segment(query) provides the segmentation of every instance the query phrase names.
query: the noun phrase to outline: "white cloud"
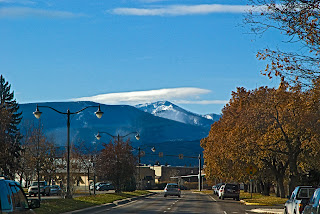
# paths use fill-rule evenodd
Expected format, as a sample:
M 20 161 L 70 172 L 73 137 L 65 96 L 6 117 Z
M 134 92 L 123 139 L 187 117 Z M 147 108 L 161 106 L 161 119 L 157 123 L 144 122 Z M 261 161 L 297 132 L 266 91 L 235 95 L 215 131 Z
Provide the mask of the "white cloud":
M 174 101 L 175 103 L 194 104 L 200 104 L 204 105 L 211 104 L 225 104 L 225 101 L 219 101 L 211 100 L 200 101 L 200 95 L 207 94 L 211 92 L 210 90 L 198 88 L 187 87 L 185 88 L 174 88 L 154 90 L 116 93 L 103 94 L 90 97 L 85 97 L 72 99 L 72 101 L 91 101 L 104 104 L 124 104 L 133 105 L 152 102 L 168 100 L 166 101 Z
M 87 16 L 85 14 L 75 13 L 64 11 L 53 11 L 40 9 L 36 9 L 27 7 L 6 7 L 4 8 L 0 8 L 0 18 L 7 17 L 15 17 L 13 18 L 22 17 L 37 16 L 53 18 L 74 18 Z
M 253 8 L 248 5 L 232 5 L 212 4 L 203 4 L 199 5 L 177 5 L 163 6 L 155 8 L 116 8 L 110 11 L 111 13 L 121 15 L 125 15 L 146 16 L 168 16 L 191 15 L 203 15 L 213 13 L 243 13 L 248 11 Z

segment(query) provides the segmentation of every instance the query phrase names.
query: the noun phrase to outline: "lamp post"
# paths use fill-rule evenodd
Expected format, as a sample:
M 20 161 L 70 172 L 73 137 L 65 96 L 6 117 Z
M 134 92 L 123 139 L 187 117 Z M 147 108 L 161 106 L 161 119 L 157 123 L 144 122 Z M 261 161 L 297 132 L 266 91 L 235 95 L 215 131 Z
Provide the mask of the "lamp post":
M 140 171 L 141 157 L 141 148 L 139 147 L 137 148 L 133 148 L 138 150 L 138 168 L 139 166 L 138 171 L 138 189 L 140 189 L 140 183 L 141 179 L 140 175 Z M 152 146 L 151 151 L 154 152 L 156 151 L 155 147 L 153 147 Z
M 100 105 L 96 106 L 88 106 L 78 111 L 74 112 L 70 112 L 69 108 L 67 111 L 68 112 L 63 112 L 56 110 L 56 109 L 49 106 L 38 106 L 37 104 L 36 110 L 37 111 L 33 112 L 34 116 L 38 119 L 39 119 L 42 113 L 42 112 L 39 111 L 39 107 L 42 108 L 49 108 L 60 114 L 67 115 L 67 192 L 65 197 L 68 198 L 72 198 L 72 195 L 70 189 L 70 115 L 78 114 L 79 113 L 88 108 L 94 107 L 98 107 L 98 109 L 95 113 L 95 114 L 99 119 L 102 117 L 103 113 L 100 109 Z
M 132 134 L 136 134 L 135 137 L 138 141 L 140 138 L 140 136 L 138 132 L 132 132 L 127 134 L 123 136 L 120 136 L 119 134 L 116 136 L 113 135 L 107 132 L 98 132 L 99 133 L 95 136 L 99 141 L 101 138 L 101 137 L 100 133 L 102 134 L 106 134 L 113 138 L 114 140 L 118 140 L 119 143 L 120 139 L 124 138 Z M 140 147 L 138 147 L 139 155 L 138 154 L 139 160 L 139 183 L 140 181 Z M 155 152 L 155 148 L 153 146 L 153 148 Z M 134 149 L 136 149 L 135 147 Z

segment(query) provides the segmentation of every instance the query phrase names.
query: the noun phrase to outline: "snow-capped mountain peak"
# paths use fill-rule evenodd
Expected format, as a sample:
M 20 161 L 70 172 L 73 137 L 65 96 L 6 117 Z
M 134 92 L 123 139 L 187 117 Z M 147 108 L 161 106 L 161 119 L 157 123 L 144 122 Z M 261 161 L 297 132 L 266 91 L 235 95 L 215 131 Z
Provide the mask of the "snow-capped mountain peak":
M 182 108 L 170 102 L 166 101 L 157 101 L 159 102 L 151 103 L 141 104 L 134 106 L 137 108 L 145 112 L 152 114 L 156 116 L 161 117 L 168 119 L 173 120 L 187 124 L 195 125 L 200 126 L 210 126 L 211 124 L 219 119 L 220 115 L 217 115 L 213 114 L 209 115 L 209 114 L 204 116 L 193 113 Z

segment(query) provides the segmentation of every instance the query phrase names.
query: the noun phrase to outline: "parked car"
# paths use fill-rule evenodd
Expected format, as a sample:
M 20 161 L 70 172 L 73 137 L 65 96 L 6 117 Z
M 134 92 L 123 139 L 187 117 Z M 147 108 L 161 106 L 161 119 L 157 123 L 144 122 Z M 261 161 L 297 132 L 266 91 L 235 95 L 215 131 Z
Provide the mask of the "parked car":
M 164 191 L 164 197 L 171 196 L 176 196 L 181 197 L 181 191 L 178 185 L 179 184 L 173 183 L 168 183 L 165 188 Z
M 39 182 L 40 186 L 40 194 L 44 195 L 43 196 L 47 195 L 48 197 L 50 194 L 50 186 L 48 186 L 46 181 L 41 181 Z M 37 181 L 33 181 L 31 185 L 28 189 L 28 195 L 30 196 L 35 195 L 35 197 L 38 193 L 38 183 Z
M 215 195 L 219 196 L 219 190 L 221 186 L 225 184 L 226 183 L 219 183 L 215 185 L 213 190 L 214 194 L 217 194 Z
M 308 202 L 313 195 L 314 192 L 316 188 L 311 186 L 297 186 L 293 192 L 292 193 L 288 201 L 286 201 L 284 211 L 285 214 L 301 214 L 305 207 Z
M 114 188 L 112 184 L 108 183 L 100 183 L 97 187 L 96 185 L 96 190 L 99 191 L 104 191 L 113 190 Z
M 50 194 L 53 195 L 61 195 L 61 189 L 59 185 L 51 185 L 50 188 Z
M 219 198 L 223 200 L 226 198 L 233 198 L 235 200 L 240 200 L 240 188 L 239 184 L 232 184 L 228 183 L 226 184 L 221 186 L 219 190 Z
M 40 201 L 37 199 L 32 199 L 28 201 L 26 196 L 19 183 L 16 182 L 11 180 L 7 180 L 5 177 L 1 177 L 0 180 L 0 213 L 12 213 L 31 214 L 36 213 L 31 209 L 34 209 L 40 207 Z
M 97 191 L 97 188 L 99 185 L 106 184 L 106 182 L 99 182 L 95 183 L 95 188 Z M 89 184 L 91 185 L 89 186 L 90 190 L 93 190 L 93 184 L 94 186 L 93 182 Z
M 317 188 L 307 204 L 304 209 L 302 213 L 305 214 L 319 214 L 320 212 L 320 188 Z

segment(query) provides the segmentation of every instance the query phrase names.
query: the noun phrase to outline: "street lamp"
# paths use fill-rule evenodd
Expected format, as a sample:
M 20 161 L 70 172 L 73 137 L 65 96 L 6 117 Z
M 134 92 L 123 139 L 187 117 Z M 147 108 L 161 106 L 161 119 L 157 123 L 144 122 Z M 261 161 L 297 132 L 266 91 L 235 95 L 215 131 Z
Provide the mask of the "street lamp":
M 38 119 L 40 119 L 42 112 L 39 111 L 39 107 L 44 108 L 49 108 L 55 111 L 60 114 L 67 115 L 67 189 L 66 198 L 72 198 L 72 195 L 70 189 L 70 115 L 78 114 L 79 113 L 88 108 L 94 107 L 98 107 L 98 109 L 95 113 L 95 114 L 99 119 L 102 117 L 103 113 L 100 109 L 100 105 L 96 106 L 88 106 L 78 111 L 74 112 L 70 112 L 69 108 L 67 111 L 68 112 L 62 112 L 55 109 L 49 106 L 38 106 L 37 104 L 36 110 L 37 111 L 33 112 L 34 116 Z
M 99 139 L 100 141 L 101 137 L 100 133 L 102 134 L 106 134 L 110 136 L 115 140 L 117 139 L 119 142 L 121 137 L 121 139 L 126 137 L 132 134 L 136 134 L 135 136 L 136 140 L 140 140 L 140 136 L 138 132 L 132 132 L 127 134 L 123 136 L 120 136 L 119 134 L 116 136 L 112 135 L 107 132 L 98 132 L 99 133 L 95 136 L 98 141 Z
M 141 157 L 141 148 L 139 147 L 137 148 L 138 152 L 138 168 L 139 166 L 138 171 L 138 188 L 139 190 L 141 185 L 140 184 L 141 179 L 140 176 L 140 171 Z M 156 151 L 155 147 L 153 147 L 152 146 L 151 151 L 154 152 Z M 146 148 L 145 146 L 144 148 Z M 135 147 L 134 149 L 136 149 Z
M 100 140 L 102 136 L 101 137 L 100 133 L 102 134 L 106 134 L 113 138 L 114 141 L 118 140 L 116 141 L 120 142 L 120 139 L 122 139 L 132 134 L 136 134 L 135 135 L 136 140 L 140 140 L 140 136 L 138 132 L 132 132 L 125 135 L 121 136 L 119 134 L 116 136 L 113 135 L 107 132 L 98 132 L 97 136 L 96 134 L 95 136 L 97 140 Z M 94 176 L 94 187 L 95 185 L 95 174 Z

